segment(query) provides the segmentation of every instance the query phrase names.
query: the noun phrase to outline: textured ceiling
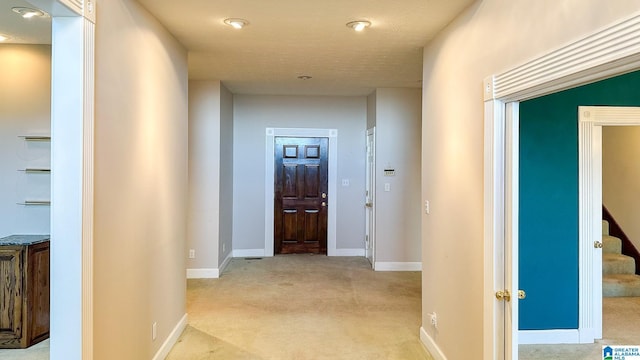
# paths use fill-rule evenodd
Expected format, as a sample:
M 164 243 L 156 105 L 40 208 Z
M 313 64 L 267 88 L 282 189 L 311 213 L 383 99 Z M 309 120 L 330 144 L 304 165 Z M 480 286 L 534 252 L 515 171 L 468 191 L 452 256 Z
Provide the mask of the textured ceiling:
M 422 71 L 422 46 L 474 0 L 206 0 L 138 0 L 141 4 L 163 23 L 189 51 L 189 78 L 221 80 L 233 93 L 260 94 L 365 95 L 379 87 L 421 87 Z M 369 20 L 373 26 L 358 34 L 345 26 L 348 21 Z M 222 23 L 225 18 L 243 18 L 251 23 L 243 29 L 237 30 Z M 298 80 L 299 75 L 313 76 L 311 80 Z
M 475 0 L 199 0 L 137 0 L 149 11 L 189 50 L 189 78 L 221 80 L 234 93 L 257 94 L 367 95 L 378 87 L 421 87 L 422 71 L 422 47 L 438 32 Z M 35 44 L 50 43 L 50 19 L 33 19 L 26 21 L 11 11 L 13 6 L 31 6 L 24 0 L 0 0 L 0 33 L 7 33 L 15 37 L 9 42 Z M 373 25 L 363 32 L 357 33 L 346 27 L 346 23 L 355 20 L 369 20 Z M 251 23 L 242 30 L 233 29 L 222 22 L 226 18 L 245 18 Z M 308 80 L 297 79 L 302 75 L 313 76 Z

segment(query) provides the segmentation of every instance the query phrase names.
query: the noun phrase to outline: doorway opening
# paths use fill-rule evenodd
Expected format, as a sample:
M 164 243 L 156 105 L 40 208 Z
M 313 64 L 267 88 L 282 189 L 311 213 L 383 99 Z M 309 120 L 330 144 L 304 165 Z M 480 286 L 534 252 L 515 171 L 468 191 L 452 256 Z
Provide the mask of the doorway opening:
M 276 196 L 275 186 L 276 182 L 276 138 L 325 138 L 327 142 L 327 157 L 326 166 L 327 172 L 326 176 L 327 180 L 326 191 L 327 197 L 331 194 L 331 201 L 325 201 L 326 223 L 326 255 L 331 256 L 336 256 L 336 217 L 337 211 L 336 204 L 339 200 L 337 190 L 337 157 L 338 133 L 337 129 L 274 128 L 266 128 L 265 172 L 265 241 L 264 256 L 274 256 L 276 247 L 275 234 L 276 230 L 275 225 L 276 214 L 274 200 Z M 293 214 L 288 220 L 293 222 Z M 322 207 L 322 200 L 319 205 Z
M 486 79 L 484 84 L 485 100 L 485 265 L 486 295 L 495 298 L 496 293 L 501 290 L 518 291 L 518 282 L 506 283 L 505 278 L 511 276 L 511 268 L 517 267 L 517 254 L 510 245 L 518 242 L 517 232 L 511 230 L 518 215 L 517 211 L 510 210 L 507 205 L 517 204 L 517 194 L 506 185 L 514 180 L 517 184 L 517 176 L 507 171 L 505 163 L 513 159 L 514 152 L 506 148 L 516 134 L 508 130 L 507 124 L 518 120 L 518 111 L 512 112 L 510 108 L 517 109 L 520 101 L 531 99 L 629 72 L 640 68 L 640 43 L 634 25 L 640 23 L 640 16 L 635 15 L 598 32 L 584 37 L 569 45 L 551 52 L 531 61 Z M 501 300 L 489 301 L 487 296 L 485 304 L 485 359 L 499 358 L 518 359 L 518 348 L 517 305 Z M 579 327 L 577 335 L 581 343 L 598 332 L 593 312 L 594 304 L 601 295 L 591 286 L 581 286 L 579 290 Z M 595 275 L 584 264 L 594 257 L 593 244 L 580 243 L 580 281 L 590 285 Z M 622 41 L 627 45 L 623 48 L 612 48 L 611 44 Z M 606 59 L 601 55 L 594 55 L 600 51 L 607 54 Z M 505 260 L 511 254 L 513 261 Z

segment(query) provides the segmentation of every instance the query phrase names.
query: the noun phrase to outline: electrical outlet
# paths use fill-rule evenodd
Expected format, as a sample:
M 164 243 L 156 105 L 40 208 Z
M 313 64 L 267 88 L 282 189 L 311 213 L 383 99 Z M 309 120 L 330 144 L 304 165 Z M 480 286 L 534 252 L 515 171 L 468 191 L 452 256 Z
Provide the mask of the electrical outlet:
M 152 325 L 152 340 L 155 341 L 157 337 L 157 322 L 154 322 Z
M 189 257 L 191 259 L 195 259 L 195 251 L 194 249 L 190 249 L 189 252 L 188 258 Z
M 431 318 L 431 325 L 435 328 L 437 328 L 437 314 L 434 312 L 429 314 Z
M 226 243 L 223 243 L 222 246 L 222 248 L 223 254 L 226 250 Z

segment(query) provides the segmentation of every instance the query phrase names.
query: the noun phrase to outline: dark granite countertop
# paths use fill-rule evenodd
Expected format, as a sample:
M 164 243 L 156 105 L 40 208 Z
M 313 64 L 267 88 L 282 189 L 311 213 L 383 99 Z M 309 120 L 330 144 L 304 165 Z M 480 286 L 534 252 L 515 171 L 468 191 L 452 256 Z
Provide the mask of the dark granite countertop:
M 11 236 L 0 238 L 0 246 L 17 246 L 32 245 L 44 242 L 50 240 L 50 235 L 11 235 Z

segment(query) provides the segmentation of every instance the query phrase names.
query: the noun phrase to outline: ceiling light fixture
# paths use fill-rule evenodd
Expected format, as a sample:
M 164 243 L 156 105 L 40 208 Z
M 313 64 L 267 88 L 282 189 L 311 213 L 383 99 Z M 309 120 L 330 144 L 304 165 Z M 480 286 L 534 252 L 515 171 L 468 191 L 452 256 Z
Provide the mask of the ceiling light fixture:
M 12 10 L 14 12 L 26 19 L 30 19 L 36 17 L 46 17 L 49 15 L 48 14 L 40 10 L 24 7 L 13 7 Z
M 243 27 L 248 25 L 249 23 L 247 20 L 238 18 L 229 18 L 224 20 L 224 23 L 233 27 L 236 29 L 242 29 Z
M 7 35 L 4 34 L 0 34 L 0 42 L 4 42 L 11 39 L 11 37 Z
M 358 32 L 360 32 L 367 28 L 371 26 L 371 22 L 364 20 L 361 20 L 357 21 L 352 21 L 346 24 L 346 26 Z
M 308 80 L 312 79 L 312 76 L 306 75 L 301 75 L 297 77 L 298 79 L 303 80 Z

